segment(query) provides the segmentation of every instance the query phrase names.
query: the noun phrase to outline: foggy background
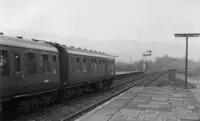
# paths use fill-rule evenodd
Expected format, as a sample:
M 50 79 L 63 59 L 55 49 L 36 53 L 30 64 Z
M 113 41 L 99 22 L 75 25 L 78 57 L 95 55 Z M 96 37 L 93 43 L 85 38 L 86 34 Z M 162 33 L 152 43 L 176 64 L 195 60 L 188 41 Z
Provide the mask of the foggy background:
M 152 50 L 152 61 L 157 57 L 166 55 L 173 57 L 183 58 L 185 55 L 185 39 L 174 38 L 174 33 L 191 32 L 189 33 L 195 32 L 196 33 L 200 32 L 200 1 L 198 0 L 0 0 L 0 31 L 6 35 L 15 36 L 22 36 L 29 39 L 34 38 L 57 42 L 65 45 L 97 50 L 119 56 L 116 61 L 133 62 L 140 60 L 144 51 L 148 49 Z M 189 38 L 189 58 L 196 61 L 200 60 L 199 54 L 200 50 L 200 38 Z

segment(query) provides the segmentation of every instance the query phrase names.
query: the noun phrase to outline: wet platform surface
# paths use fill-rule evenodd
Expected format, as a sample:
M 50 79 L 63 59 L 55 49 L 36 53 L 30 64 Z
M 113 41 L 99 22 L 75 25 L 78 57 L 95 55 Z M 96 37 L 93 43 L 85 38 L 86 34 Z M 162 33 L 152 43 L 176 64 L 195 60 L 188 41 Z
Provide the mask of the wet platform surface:
M 78 119 L 76 120 L 79 121 L 200 121 L 199 110 L 200 112 L 200 89 L 187 90 L 179 88 L 171 87 L 135 87 L 122 94 L 114 99 L 101 106 Z

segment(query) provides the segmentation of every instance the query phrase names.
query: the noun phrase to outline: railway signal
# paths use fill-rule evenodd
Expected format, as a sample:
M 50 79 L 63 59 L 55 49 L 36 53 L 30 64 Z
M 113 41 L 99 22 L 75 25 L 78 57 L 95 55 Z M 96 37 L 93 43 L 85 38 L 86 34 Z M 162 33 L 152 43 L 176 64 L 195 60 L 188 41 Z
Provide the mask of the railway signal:
M 145 72 L 145 67 L 146 69 L 145 64 L 145 57 L 147 56 L 151 56 L 152 55 L 152 51 L 150 50 L 146 50 L 143 54 L 143 72 Z
M 177 33 L 179 34 L 174 34 L 175 37 L 185 37 L 186 39 L 186 53 L 185 66 L 185 89 L 187 89 L 187 80 L 188 66 L 188 37 L 199 37 L 200 35 L 200 33 Z

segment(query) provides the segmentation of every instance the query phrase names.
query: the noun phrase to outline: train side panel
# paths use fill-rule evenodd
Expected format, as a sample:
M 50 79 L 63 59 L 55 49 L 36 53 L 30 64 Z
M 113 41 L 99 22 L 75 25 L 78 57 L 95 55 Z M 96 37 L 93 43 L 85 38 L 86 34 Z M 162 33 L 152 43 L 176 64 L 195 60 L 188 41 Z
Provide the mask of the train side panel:
M 65 46 L 60 45 L 56 43 L 52 43 L 58 50 L 59 51 L 60 69 L 60 85 L 64 87 L 66 87 L 75 86 L 80 84 L 82 85 L 85 83 L 93 83 L 99 81 L 103 81 L 101 80 L 113 78 L 115 74 L 114 70 L 114 66 L 115 62 L 114 63 L 114 58 L 109 56 L 103 55 L 101 55 L 97 53 L 85 51 L 79 49 L 69 48 Z
M 102 81 L 105 77 L 105 64 L 102 62 L 107 60 L 104 58 L 92 57 L 80 55 L 73 55 L 69 54 L 69 61 L 70 59 L 69 67 L 70 65 L 69 74 L 69 84 L 72 85 L 78 83 L 92 82 L 97 81 Z M 104 66 L 104 70 L 103 68 Z
M 101 81 L 105 79 L 109 79 L 114 77 L 115 76 L 114 65 L 114 60 L 110 60 L 106 58 L 94 57 L 79 55 L 75 55 L 69 54 L 69 61 L 68 59 L 69 65 L 69 85 L 72 85 L 80 83 L 92 83 L 97 81 Z
M 1 69 L 0 78 L 0 98 L 2 99 L 8 97 L 16 98 L 30 95 L 34 93 L 41 92 L 52 89 L 56 89 L 59 85 L 59 69 L 58 56 L 58 52 L 55 52 L 43 50 L 39 50 L 27 48 L 8 45 L 4 45 L 0 44 L 0 71 Z M 5 40 L 8 41 L 10 40 Z

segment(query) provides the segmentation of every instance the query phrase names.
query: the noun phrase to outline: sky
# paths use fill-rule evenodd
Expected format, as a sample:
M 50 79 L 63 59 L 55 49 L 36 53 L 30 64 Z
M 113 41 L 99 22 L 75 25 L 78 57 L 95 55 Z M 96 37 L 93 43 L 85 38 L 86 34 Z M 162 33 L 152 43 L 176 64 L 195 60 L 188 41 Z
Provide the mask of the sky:
M 0 0 L 0 31 L 6 35 L 15 36 L 22 36 L 29 39 L 34 38 L 43 39 L 56 42 L 70 46 L 80 47 L 90 49 L 106 52 L 118 56 L 117 60 L 120 60 L 128 62 L 138 60 L 142 58 L 142 53 L 148 49 L 152 50 L 152 58 L 153 58 L 167 54 L 173 57 L 185 57 L 185 38 L 175 38 L 173 33 L 200 33 L 200 0 Z M 189 38 L 189 59 L 200 60 L 200 38 Z

